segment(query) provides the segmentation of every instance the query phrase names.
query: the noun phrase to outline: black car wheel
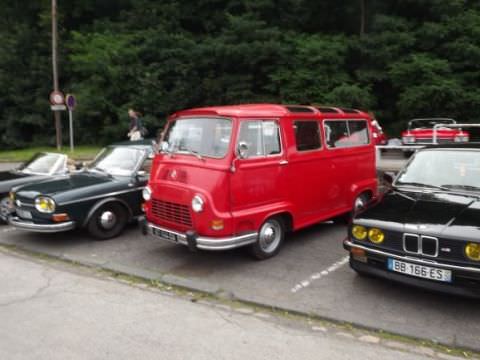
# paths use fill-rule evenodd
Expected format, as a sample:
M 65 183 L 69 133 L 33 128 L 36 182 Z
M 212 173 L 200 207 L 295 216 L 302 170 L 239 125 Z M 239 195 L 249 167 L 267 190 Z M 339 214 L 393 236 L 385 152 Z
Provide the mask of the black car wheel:
M 99 240 L 106 240 L 118 236 L 123 230 L 128 220 L 128 214 L 124 206 L 118 203 L 108 203 L 103 205 L 95 211 L 88 223 L 87 229 L 92 236 Z
M 254 257 L 260 260 L 266 259 L 272 257 L 278 253 L 284 240 L 285 234 L 285 226 L 283 220 L 279 217 L 272 217 L 264 222 L 260 228 L 257 241 L 251 245 L 251 251 Z
M 0 200 L 0 223 L 4 223 L 4 224 L 8 222 L 8 217 L 11 215 L 12 211 L 12 203 L 9 197 L 5 197 Z

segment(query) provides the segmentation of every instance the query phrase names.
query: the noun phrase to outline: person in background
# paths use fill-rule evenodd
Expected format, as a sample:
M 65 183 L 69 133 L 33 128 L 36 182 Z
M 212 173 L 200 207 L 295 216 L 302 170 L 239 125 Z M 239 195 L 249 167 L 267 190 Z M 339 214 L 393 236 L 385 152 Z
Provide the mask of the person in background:
M 129 109 L 128 111 L 128 115 L 130 119 L 130 122 L 129 131 L 127 135 L 129 137 L 130 141 L 134 141 L 143 139 L 142 132 L 141 133 L 142 127 L 140 116 L 142 115 L 138 112 L 133 110 L 134 109 Z

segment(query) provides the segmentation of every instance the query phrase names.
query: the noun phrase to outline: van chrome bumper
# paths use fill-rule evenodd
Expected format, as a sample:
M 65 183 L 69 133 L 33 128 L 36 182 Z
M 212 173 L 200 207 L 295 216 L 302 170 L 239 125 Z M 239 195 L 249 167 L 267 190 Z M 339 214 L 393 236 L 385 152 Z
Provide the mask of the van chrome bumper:
M 71 230 L 75 228 L 75 222 L 73 221 L 51 224 L 40 224 L 34 223 L 30 221 L 21 219 L 15 216 L 11 216 L 8 220 L 9 224 L 13 226 L 18 229 L 28 231 L 44 233 L 50 233 L 61 232 Z
M 194 244 L 190 243 L 188 237 L 192 238 L 192 235 L 175 231 L 161 227 L 145 221 L 142 225 L 142 230 L 145 235 L 150 235 L 166 241 L 191 247 L 193 246 L 198 249 L 207 250 L 227 250 L 236 248 L 251 244 L 257 241 L 258 232 L 256 232 L 230 237 L 218 237 L 220 238 L 197 236 L 193 236 Z

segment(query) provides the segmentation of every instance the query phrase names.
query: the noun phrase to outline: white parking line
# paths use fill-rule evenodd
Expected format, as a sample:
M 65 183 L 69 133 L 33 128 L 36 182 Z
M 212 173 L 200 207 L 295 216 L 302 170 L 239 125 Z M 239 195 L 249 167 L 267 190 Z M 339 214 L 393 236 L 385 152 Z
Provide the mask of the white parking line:
M 309 278 L 302 281 L 296 284 L 291 290 L 292 293 L 295 293 L 302 289 L 307 287 L 311 285 L 313 282 L 318 280 L 337 270 L 349 262 L 349 256 L 347 256 L 336 262 L 327 268 L 319 272 L 312 274 Z

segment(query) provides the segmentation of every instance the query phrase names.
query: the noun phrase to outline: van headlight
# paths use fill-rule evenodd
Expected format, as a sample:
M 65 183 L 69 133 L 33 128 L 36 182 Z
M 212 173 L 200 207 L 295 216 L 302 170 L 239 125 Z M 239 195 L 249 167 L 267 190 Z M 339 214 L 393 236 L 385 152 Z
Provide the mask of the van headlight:
M 55 211 L 56 205 L 54 200 L 48 197 L 40 196 L 35 199 L 35 209 L 42 213 L 52 213 Z
M 195 195 L 192 200 L 192 201 L 191 205 L 194 212 L 198 213 L 204 210 L 204 201 L 199 195 Z
M 151 200 L 151 196 L 152 192 L 149 186 L 147 186 L 143 189 L 142 194 L 142 196 L 145 201 L 149 201 Z

